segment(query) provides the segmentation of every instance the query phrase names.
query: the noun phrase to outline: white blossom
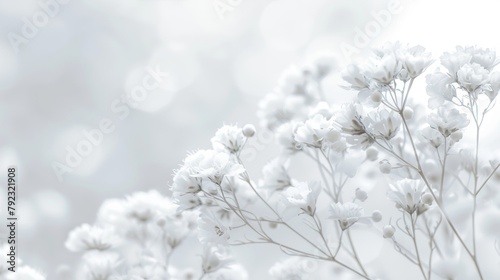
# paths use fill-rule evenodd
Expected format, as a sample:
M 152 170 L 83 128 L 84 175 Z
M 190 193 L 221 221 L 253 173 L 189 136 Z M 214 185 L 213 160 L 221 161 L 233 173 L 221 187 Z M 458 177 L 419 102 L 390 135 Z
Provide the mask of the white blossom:
M 115 229 L 109 226 L 92 226 L 88 224 L 84 224 L 71 231 L 65 245 L 68 250 L 75 252 L 82 252 L 86 251 L 95 250 L 103 251 L 115 248 L 122 239 L 115 233 Z
M 338 221 L 340 226 L 342 230 L 346 230 L 355 223 L 363 216 L 364 212 L 363 208 L 354 203 L 350 202 L 342 203 L 338 202 L 330 205 L 331 214 L 330 218 Z
M 225 125 L 218 129 L 215 135 L 211 140 L 214 150 L 220 152 L 238 153 L 242 148 L 245 142 L 246 138 L 243 133 L 242 129 L 236 126 L 232 125 Z
M 316 203 L 319 195 L 321 191 L 321 186 L 319 182 L 297 182 L 296 185 L 289 187 L 285 190 L 284 195 L 289 203 L 294 206 L 299 208 L 309 215 L 314 216 L 316 209 Z
M 454 132 L 464 128 L 469 124 L 466 114 L 461 113 L 456 109 L 453 108 L 451 109 L 445 107 L 441 107 L 429 115 L 428 122 L 431 128 L 435 129 L 440 132 L 443 136 L 448 137 Z
M 387 194 L 388 198 L 395 202 L 397 207 L 402 209 L 408 213 L 412 215 L 417 209 L 419 214 L 427 209 L 421 201 L 421 198 L 424 193 L 424 186 L 422 182 L 418 180 L 406 179 L 402 180 L 398 181 L 394 184 L 390 184 L 390 190 Z
M 198 219 L 199 239 L 201 243 L 206 244 L 216 244 L 227 245 L 228 240 L 230 237 L 229 232 L 229 228 L 216 219 L 213 214 L 205 213 L 201 213 Z

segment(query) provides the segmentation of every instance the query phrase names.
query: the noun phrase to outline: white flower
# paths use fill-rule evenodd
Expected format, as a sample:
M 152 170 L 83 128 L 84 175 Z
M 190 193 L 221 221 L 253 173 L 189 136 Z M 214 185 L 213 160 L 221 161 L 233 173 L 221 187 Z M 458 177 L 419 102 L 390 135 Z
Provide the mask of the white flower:
M 488 70 L 490 70 L 497 65 L 499 61 L 497 60 L 496 53 L 494 50 L 478 48 L 479 47 L 474 47 L 470 46 L 472 47 L 467 47 L 465 48 L 461 47 L 457 47 L 457 50 L 462 51 L 471 55 L 471 63 L 476 63 L 480 65 L 484 68 Z
M 365 76 L 361 73 L 361 70 L 357 65 L 351 64 L 346 67 L 346 68 L 342 73 L 342 78 L 350 84 L 350 88 L 352 89 L 359 90 L 368 89 L 369 87 L 369 82 Z
M 301 95 L 286 96 L 286 95 L 275 93 L 270 93 L 259 103 L 259 109 L 257 113 L 258 116 L 261 121 L 261 125 L 271 130 L 274 130 L 282 124 L 295 120 L 301 120 L 306 118 L 308 113 L 308 107 L 310 103 L 305 96 Z
M 309 118 L 313 118 L 316 115 L 320 115 L 324 117 L 325 119 L 329 119 L 333 117 L 334 113 L 334 111 L 330 105 L 326 102 L 322 101 L 318 103 L 317 104 L 317 105 L 310 110 L 309 114 Z
M 487 85 L 489 81 L 489 75 L 490 75 L 489 71 L 484 68 L 480 65 L 476 63 L 466 64 L 461 67 L 457 73 L 457 79 L 460 85 L 470 93 L 472 93 L 479 89 L 490 89 Z
M 196 178 L 191 176 L 192 172 L 190 169 L 184 166 L 175 172 L 173 179 L 173 184 L 171 187 L 172 192 L 187 193 L 198 193 L 201 189 L 201 182 L 200 178 Z
M 463 48 L 459 47 L 457 47 L 457 51 L 453 53 L 449 53 L 447 52 L 443 54 L 440 58 L 441 64 L 446 68 L 453 79 L 454 81 L 457 77 L 457 73 L 462 66 L 471 62 L 472 56 L 471 54 L 464 52 Z
M 381 85 L 387 85 L 392 82 L 401 69 L 401 64 L 393 53 L 388 53 L 380 57 L 370 59 L 365 71 L 364 70 L 364 75 L 369 78 L 374 80 Z
M 306 121 L 303 125 L 299 125 L 296 131 L 295 140 L 299 143 L 305 144 L 305 145 L 317 148 L 322 148 L 324 143 L 335 143 L 340 140 L 341 136 L 339 131 L 333 126 L 333 122 L 331 120 L 327 120 L 324 116 L 318 114 L 312 118 Z
M 160 280 L 169 279 L 167 270 L 164 264 L 151 257 L 147 257 L 143 256 L 140 260 L 138 264 L 134 265 L 131 269 L 128 270 L 127 279 L 136 279 L 140 280 L 144 279 L 153 280 Z
M 351 226 L 359 220 L 362 216 L 364 212 L 362 208 L 356 204 L 351 202 L 341 203 L 339 202 L 335 204 L 331 204 L 331 214 L 330 218 L 334 219 L 339 221 L 339 224 L 342 230 L 345 230 Z
M 425 70 L 433 61 L 430 53 L 426 52 L 424 47 L 420 46 L 415 46 L 410 48 L 402 48 L 396 51 L 397 57 L 401 62 L 403 67 L 408 73 L 411 78 L 415 78 L 424 72 Z
M 245 142 L 246 138 L 243 134 L 242 129 L 236 126 L 232 125 L 225 125 L 218 129 L 215 135 L 211 140 L 214 150 L 220 152 L 238 153 L 241 149 Z
M 202 203 L 202 202 L 197 194 L 193 193 L 186 193 L 174 192 L 173 195 L 174 202 L 179 206 L 177 211 L 182 211 L 186 210 L 193 209 L 203 204 Z
M 387 194 L 388 198 L 395 202 L 397 207 L 402 209 L 408 213 L 412 214 L 419 209 L 418 214 L 426 210 L 426 206 L 421 202 L 421 198 L 424 193 L 424 186 L 422 182 L 418 180 L 404 179 L 399 181 L 394 184 L 390 184 L 390 190 Z
M 246 170 L 242 166 L 234 161 L 229 154 L 222 152 L 217 152 L 213 150 L 200 150 L 190 155 L 185 159 L 185 164 L 191 167 L 193 177 L 207 178 L 216 184 L 220 185 L 225 176 L 234 176 L 242 173 Z
M 373 135 L 389 140 L 396 136 L 399 129 L 401 125 L 401 117 L 394 112 L 384 109 L 376 111 L 370 112 L 364 119 L 363 117 L 363 122 L 366 126 L 367 130 Z
M 453 108 L 451 109 L 444 107 L 440 107 L 434 112 L 429 115 L 428 120 L 429 126 L 439 131 L 443 136 L 448 137 L 454 132 L 464 128 L 469 124 L 469 120 L 467 118 L 466 114 L 461 113 L 456 109 Z
M 429 97 L 428 105 L 431 109 L 436 108 L 443 104 L 445 100 L 450 101 L 456 96 L 456 90 L 453 85 L 454 79 L 448 75 L 439 71 L 437 68 L 437 71 L 433 73 L 426 76 L 426 81 L 427 83 L 426 90 Z
M 85 251 L 96 250 L 103 251 L 115 248 L 120 241 L 120 237 L 116 234 L 114 228 L 107 226 L 92 226 L 88 224 L 83 224 L 70 232 L 69 236 L 65 244 L 66 248 L 71 251 L 76 252 L 81 252 Z
M 219 247 L 213 246 L 209 246 L 205 245 L 202 256 L 202 268 L 204 273 L 211 273 L 216 271 L 227 266 L 227 265 L 233 261 L 233 258 L 224 250 Z
M 437 130 L 430 127 L 426 127 L 420 131 L 420 134 L 423 139 L 428 142 L 434 147 L 436 148 L 443 144 L 444 142 L 444 138 L 442 134 Z
M 319 195 L 321 191 L 321 186 L 319 182 L 309 182 L 311 183 L 303 182 L 298 182 L 295 186 L 289 187 L 285 190 L 284 195 L 290 204 L 299 208 L 309 215 L 313 216 L 316 210 L 316 203 Z
M 316 268 L 316 263 L 312 260 L 296 257 L 291 257 L 283 261 L 275 263 L 269 270 L 269 274 L 276 280 L 294 280 L 309 279 L 305 277 L 307 277 L 314 272 L 315 266 Z
M 158 221 L 158 225 L 163 229 L 164 235 L 163 237 L 167 244 L 172 248 L 174 248 L 182 242 L 195 228 L 197 224 L 197 214 L 193 211 L 184 211 L 171 216 L 166 217 Z
M 263 173 L 263 180 L 259 183 L 263 187 L 269 189 L 273 191 L 282 190 L 291 185 L 291 179 L 286 169 L 286 164 L 283 160 L 279 158 L 275 158 L 264 166 L 262 171 Z
M 213 215 L 205 213 L 201 213 L 198 219 L 199 239 L 201 243 L 206 244 L 219 244 L 226 245 L 230 237 L 229 232 L 229 228 L 228 228 L 216 219 Z
M 341 111 L 337 113 L 335 117 L 335 121 L 340 125 L 342 131 L 346 136 L 347 143 L 348 143 L 354 146 L 360 146 L 365 149 L 371 145 L 375 140 L 366 133 L 366 129 L 362 121 L 361 111 L 362 109 L 361 105 L 353 103 L 343 105 Z
M 300 124 L 295 122 L 289 122 L 280 126 L 276 131 L 276 136 L 278 144 L 280 144 L 285 150 L 290 152 L 292 153 L 297 151 L 299 147 L 297 141 L 293 138 L 295 138 L 295 134 L 297 129 Z
M 304 67 L 305 72 L 310 76 L 311 76 L 316 80 L 320 80 L 329 74 L 333 71 L 337 64 L 333 54 L 329 52 L 317 52 L 309 59 Z
M 118 276 L 117 269 L 121 263 L 120 259 L 118 254 L 114 253 L 106 253 L 94 251 L 95 252 L 90 252 L 84 255 L 83 259 L 84 263 L 84 271 L 85 279 L 92 280 L 111 280 Z

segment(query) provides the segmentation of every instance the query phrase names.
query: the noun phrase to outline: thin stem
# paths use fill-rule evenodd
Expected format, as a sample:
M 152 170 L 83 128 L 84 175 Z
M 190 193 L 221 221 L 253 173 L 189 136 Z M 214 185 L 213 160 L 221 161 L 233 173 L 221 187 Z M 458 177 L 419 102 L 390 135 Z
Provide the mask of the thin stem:
M 412 234 L 411 235 L 415 249 L 417 261 L 417 263 L 422 274 L 425 280 L 426 279 L 427 280 L 427 276 L 422 265 L 422 261 L 421 260 L 419 251 L 417 243 L 416 233 L 416 229 L 415 225 L 416 223 L 416 219 L 413 218 L 413 214 L 410 214 L 412 230 Z

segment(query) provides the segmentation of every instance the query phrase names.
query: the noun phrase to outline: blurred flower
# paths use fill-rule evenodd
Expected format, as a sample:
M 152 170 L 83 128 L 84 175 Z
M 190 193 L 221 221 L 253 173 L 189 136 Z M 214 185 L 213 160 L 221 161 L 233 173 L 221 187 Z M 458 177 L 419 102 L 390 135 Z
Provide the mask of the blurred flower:
M 150 257 L 142 257 L 139 263 L 135 265 L 129 269 L 127 275 L 128 279 L 136 279 L 140 280 L 144 279 L 153 280 L 160 280 L 169 279 L 168 273 L 164 264 L 159 262 L 155 259 Z
M 450 101 L 456 96 L 456 89 L 453 85 L 454 79 L 445 73 L 439 72 L 439 67 L 435 72 L 426 76 L 426 80 L 427 84 L 426 89 L 427 93 L 429 96 L 428 106 L 432 109 L 436 108 L 442 105 L 445 100 Z
M 88 224 L 84 224 L 71 231 L 65 245 L 68 250 L 75 252 L 80 252 L 94 250 L 103 251 L 115 248 L 120 241 L 120 237 L 116 234 L 114 228 L 107 226 L 92 226 Z
M 93 251 L 95 252 L 90 252 L 84 255 L 83 262 L 84 260 L 84 269 L 83 274 L 85 277 L 84 279 L 92 280 L 113 279 L 117 279 L 118 275 L 117 269 L 121 263 L 119 255 L 115 253 L 109 253 L 99 252 Z
M 269 274 L 276 280 L 294 280 L 305 279 L 314 272 L 315 263 L 311 260 L 309 260 L 297 257 L 291 257 L 283 261 L 275 263 L 269 270 Z
M 318 182 L 299 182 L 294 186 L 288 187 L 283 194 L 287 200 L 290 204 L 297 207 L 301 209 L 306 213 L 311 216 L 315 215 L 316 207 L 316 203 L 319 195 L 321 191 L 321 184 Z
M 338 202 L 331 205 L 331 214 L 330 218 L 339 221 L 339 224 L 342 230 L 346 230 L 355 223 L 361 218 L 364 212 L 362 208 L 356 204 L 351 202 L 342 203 Z
M 281 158 L 275 158 L 264 166 L 262 171 L 263 173 L 263 178 L 260 183 L 261 187 L 274 191 L 282 190 L 291 185 L 291 179 L 286 169 L 286 162 L 285 164 Z
M 202 259 L 202 268 L 204 273 L 211 273 L 220 269 L 226 266 L 233 261 L 232 257 L 228 255 L 226 251 L 218 247 L 214 246 L 205 246 L 203 250 Z
M 276 136 L 278 143 L 279 144 L 287 151 L 291 153 L 293 153 L 297 151 L 299 147 L 299 145 L 295 139 L 295 135 L 298 127 L 299 127 L 300 123 L 294 122 L 288 122 L 278 127 L 276 131 Z

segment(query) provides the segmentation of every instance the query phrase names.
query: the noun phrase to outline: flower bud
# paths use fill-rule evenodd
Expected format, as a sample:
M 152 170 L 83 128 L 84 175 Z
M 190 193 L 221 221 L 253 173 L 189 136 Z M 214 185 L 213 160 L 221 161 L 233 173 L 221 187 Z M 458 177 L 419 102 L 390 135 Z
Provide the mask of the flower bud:
M 433 200 L 433 196 L 429 193 L 426 193 L 422 195 L 421 199 L 423 203 L 428 205 L 432 205 L 434 198 Z
M 383 217 L 381 212 L 379 210 L 375 210 L 374 212 L 373 210 L 371 217 L 374 222 L 379 222 L 381 221 Z
M 459 130 L 456 131 L 450 134 L 450 136 L 453 141 L 457 142 L 461 140 L 463 136 L 463 133 Z
M 276 222 L 271 222 L 270 221 L 269 226 L 271 229 L 276 229 L 278 225 Z
M 248 138 L 252 137 L 254 136 L 256 131 L 255 126 L 251 124 L 248 124 L 244 126 L 242 130 L 244 136 Z
M 378 91 L 373 92 L 370 96 L 371 100 L 378 103 L 381 102 L 382 98 L 382 94 Z
M 392 166 L 388 160 L 385 159 L 379 162 L 379 168 L 382 173 L 387 174 L 391 173 Z
M 355 192 L 355 195 L 356 199 L 360 200 L 361 202 L 365 201 L 368 197 L 367 192 L 363 190 L 362 190 L 359 188 L 357 188 Z
M 366 155 L 367 159 L 371 161 L 375 161 L 378 157 L 378 150 L 375 148 L 371 147 L 366 150 Z
M 412 118 L 414 114 L 414 112 L 412 108 L 410 107 L 405 107 L 403 111 L 403 115 L 406 121 L 407 120 L 408 120 Z
M 387 225 L 383 227 L 383 237 L 386 238 L 392 238 L 395 232 L 395 228 L 391 225 Z

